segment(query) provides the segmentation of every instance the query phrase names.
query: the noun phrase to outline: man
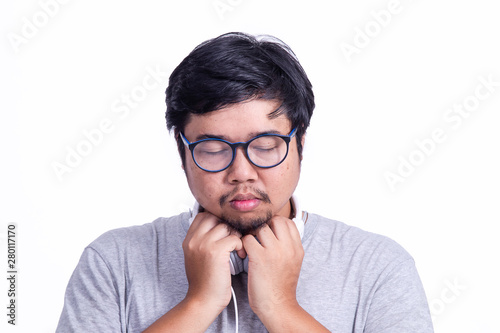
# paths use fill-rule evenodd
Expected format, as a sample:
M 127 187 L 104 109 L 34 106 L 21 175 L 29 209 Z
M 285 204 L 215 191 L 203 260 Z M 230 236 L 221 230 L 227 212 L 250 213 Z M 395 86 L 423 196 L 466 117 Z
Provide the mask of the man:
M 242 33 L 229 33 L 203 43 L 193 50 L 172 73 L 167 90 L 167 128 L 173 129 L 189 186 L 197 202 L 193 211 L 169 218 L 160 218 L 150 224 L 111 231 L 100 237 L 86 248 L 68 286 L 58 332 L 230 332 L 240 330 L 246 332 L 433 332 L 425 295 L 411 256 L 390 239 L 300 210 L 293 194 L 298 183 L 305 135 L 314 107 L 314 99 L 310 82 L 291 50 L 274 38 L 260 39 Z

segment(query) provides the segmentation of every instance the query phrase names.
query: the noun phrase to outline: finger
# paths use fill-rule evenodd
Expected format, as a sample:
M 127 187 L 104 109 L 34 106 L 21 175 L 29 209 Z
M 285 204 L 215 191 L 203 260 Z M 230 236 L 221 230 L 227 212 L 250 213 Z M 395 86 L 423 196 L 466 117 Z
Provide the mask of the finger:
M 239 250 L 237 250 L 237 255 L 240 256 L 238 257 L 242 259 L 246 258 L 247 254 L 245 248 L 243 247 Z
M 243 248 L 243 244 L 241 239 L 234 235 L 230 235 L 217 241 L 217 246 L 220 246 L 221 249 L 226 252 L 229 253 L 236 250 L 237 251 L 241 251 Z
M 238 231 L 226 224 L 224 224 L 228 230 L 231 235 L 234 235 L 241 239 L 242 238 L 242 234 Z
M 247 255 L 247 254 L 242 244 L 241 248 L 236 248 L 237 254 L 241 259 L 244 259 Z M 241 242 L 242 235 L 241 233 L 230 227 L 226 225 L 227 229 L 228 227 L 230 231 L 230 235 L 233 235 L 237 237 Z
M 286 242 L 291 239 L 294 243 L 298 241 L 301 242 L 300 234 L 294 221 L 283 217 L 276 216 L 271 220 L 269 224 L 271 229 L 275 235 L 278 240 Z
M 278 240 L 283 240 L 290 237 L 290 233 L 286 222 L 288 219 L 285 218 L 280 216 L 274 216 L 269 222 L 269 226 L 275 236 Z
M 256 235 L 258 239 L 258 240 L 264 248 L 270 247 L 274 246 L 273 245 L 277 240 L 277 239 L 274 233 L 268 224 L 266 223 L 256 231 Z
M 290 220 L 290 222 L 288 222 L 288 224 L 291 234 L 293 241 L 296 242 L 302 243 L 302 241 L 300 233 L 296 224 L 293 220 Z
M 229 236 L 232 236 L 238 239 L 242 238 L 236 232 L 232 232 L 225 224 L 219 223 L 216 226 L 209 230 L 206 234 L 207 240 L 210 241 L 215 242 L 220 240 Z
M 203 212 L 197 214 L 190 227 L 190 230 L 193 232 L 204 234 L 206 233 L 213 228 L 218 224 L 218 218 L 211 214 L 207 212 Z
M 260 251 L 264 248 L 262 246 L 253 235 L 247 235 L 242 238 L 242 240 L 243 246 L 249 258 L 259 251 Z

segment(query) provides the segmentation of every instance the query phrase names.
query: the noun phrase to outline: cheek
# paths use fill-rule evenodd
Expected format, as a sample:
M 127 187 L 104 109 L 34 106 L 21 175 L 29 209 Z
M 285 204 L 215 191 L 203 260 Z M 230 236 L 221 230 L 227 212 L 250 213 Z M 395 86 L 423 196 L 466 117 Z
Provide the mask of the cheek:
M 281 176 L 282 182 L 281 187 L 284 189 L 289 189 L 293 192 L 297 185 L 300 175 L 300 161 L 297 155 L 295 158 L 290 160 L 286 165 L 282 172 Z
M 281 168 L 272 171 L 276 171 L 268 174 L 267 173 L 265 182 L 267 190 L 271 193 L 278 195 L 282 195 L 286 194 L 295 187 L 298 180 L 298 167 L 289 163 L 285 163 Z M 268 170 L 271 171 L 272 169 Z
M 195 165 L 188 165 L 186 174 L 189 186 L 193 194 L 198 201 L 202 201 L 213 200 L 215 197 L 217 200 L 220 195 L 219 191 L 220 191 L 218 184 L 220 184 L 219 174 L 214 174 L 205 172 L 201 170 Z

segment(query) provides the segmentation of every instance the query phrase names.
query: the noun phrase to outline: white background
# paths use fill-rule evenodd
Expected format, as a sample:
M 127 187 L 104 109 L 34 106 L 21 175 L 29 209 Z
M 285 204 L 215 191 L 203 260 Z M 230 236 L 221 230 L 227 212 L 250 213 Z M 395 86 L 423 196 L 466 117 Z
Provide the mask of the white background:
M 166 130 L 164 120 L 164 91 L 169 73 L 200 42 L 229 31 L 273 34 L 292 46 L 313 84 L 317 105 L 307 137 L 299 192 L 303 208 L 395 239 L 414 256 L 430 303 L 436 332 L 498 332 L 500 286 L 498 228 L 499 218 L 500 70 L 499 7 L 491 0 L 443 1 L 415 0 L 387 1 L 264 1 L 260 0 L 134 1 L 51 1 L 1 1 L 0 197 L 0 278 L 0 331 L 5 332 L 54 332 L 61 312 L 65 287 L 84 247 L 102 233 L 113 228 L 146 223 L 160 216 L 169 216 L 188 209 L 193 201 L 185 180 L 172 136 Z M 18 289 L 17 326 L 7 325 L 6 240 L 7 224 L 17 222 Z M 69 150 L 79 147 L 88 154 L 59 179 L 52 165 L 65 162 Z M 444 118 L 450 108 L 467 100 L 475 109 L 460 122 Z M 107 118 L 113 129 L 89 148 L 84 132 L 94 130 Z M 155 68 L 163 73 L 155 89 L 141 90 L 143 79 Z M 415 141 L 425 142 L 440 128 L 446 140 L 419 150 Z M 476 88 L 481 85 L 480 77 L 496 82 L 496 86 L 478 88 L 484 99 L 474 106 Z M 398 171 L 407 173 L 391 188 L 385 177 L 387 171 L 397 175 Z M 126 110 L 122 98 L 133 93 L 142 99 Z M 347 57 L 340 45 L 358 45 L 357 52 Z M 401 166 L 401 159 L 419 164 L 411 168 Z M 383 27 L 376 21 L 373 11 L 386 20 Z M 390 20 L 379 11 L 393 9 Z M 371 37 L 363 37 L 359 31 L 367 29 Z M 217 13 L 215 5 L 227 6 Z

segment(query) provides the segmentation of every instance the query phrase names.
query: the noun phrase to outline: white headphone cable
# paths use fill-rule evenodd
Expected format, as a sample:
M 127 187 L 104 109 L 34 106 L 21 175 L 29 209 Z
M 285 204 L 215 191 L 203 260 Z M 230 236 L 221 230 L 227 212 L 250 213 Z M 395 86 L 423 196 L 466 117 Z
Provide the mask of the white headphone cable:
M 235 332 L 238 333 L 238 311 L 236 297 L 234 290 L 231 285 L 231 290 L 232 294 L 234 307 L 235 311 L 235 326 L 236 324 Z

